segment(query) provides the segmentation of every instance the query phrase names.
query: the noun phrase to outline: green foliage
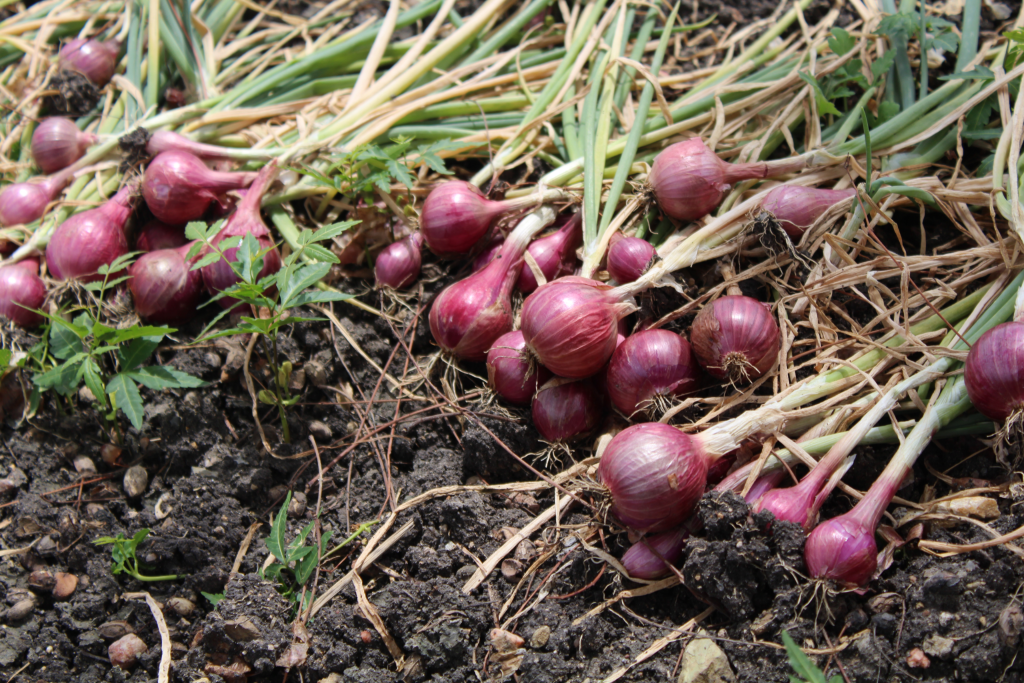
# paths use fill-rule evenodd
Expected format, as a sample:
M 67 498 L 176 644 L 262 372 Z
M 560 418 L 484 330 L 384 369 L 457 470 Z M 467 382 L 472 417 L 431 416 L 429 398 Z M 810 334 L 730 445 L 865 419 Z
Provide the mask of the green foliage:
M 870 68 L 871 78 L 865 77 L 862 60 L 854 58 L 849 60 L 841 67 L 819 80 L 805 72 L 798 73 L 800 77 L 812 87 L 819 113 L 839 116 L 847 113 L 840 108 L 840 103 L 878 85 L 880 78 L 888 72 L 894 62 L 896 51 L 890 49 L 879 58 L 873 61 Z M 838 26 L 831 30 L 828 43 L 832 51 L 839 56 L 845 55 L 855 49 L 857 42 L 848 32 Z M 893 104 L 884 102 L 879 105 L 879 117 L 870 116 L 872 125 L 878 125 L 898 113 L 898 107 L 893 109 L 885 105 Z
M 210 593 L 201 591 L 201 595 L 207 599 L 211 603 L 214 608 L 216 608 L 219 602 L 225 597 L 225 593 Z
M 141 581 L 150 582 L 175 580 L 180 578 L 176 575 L 168 575 L 152 576 L 142 574 L 140 570 L 147 567 L 139 561 L 136 555 L 137 548 L 150 535 L 150 529 L 144 528 L 139 531 L 131 538 L 126 538 L 121 532 L 115 537 L 102 537 L 94 540 L 93 543 L 98 546 L 111 545 L 112 564 L 110 569 L 114 575 L 127 574 Z
M 787 631 L 782 631 L 782 637 L 791 666 L 798 675 L 789 677 L 791 683 L 841 683 L 843 679 L 839 674 L 830 679 L 826 679 L 824 673 L 814 665 L 808 657 L 794 641 Z
M 876 34 L 888 38 L 895 43 L 905 42 L 911 38 L 918 38 L 922 44 L 922 51 L 934 49 L 944 52 L 952 53 L 956 51 L 959 44 L 959 37 L 954 31 L 955 26 L 949 21 L 936 16 L 928 15 L 924 16 L 924 34 L 923 41 L 920 36 L 922 20 L 920 14 L 916 11 L 901 11 L 884 17 L 878 26 Z

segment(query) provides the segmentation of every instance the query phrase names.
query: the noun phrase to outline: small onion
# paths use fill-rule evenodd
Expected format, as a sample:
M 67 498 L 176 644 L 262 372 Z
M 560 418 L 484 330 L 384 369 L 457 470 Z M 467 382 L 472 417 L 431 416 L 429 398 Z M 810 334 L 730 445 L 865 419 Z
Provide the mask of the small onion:
M 978 411 L 995 421 L 1001 422 L 1024 409 L 1024 323 L 1013 321 L 998 325 L 987 331 L 974 343 L 968 355 L 965 368 L 965 379 L 968 396 Z
M 187 243 L 184 227 L 168 225 L 158 220 L 151 220 L 139 230 L 136 240 L 136 251 L 150 252 L 165 249 L 174 249 Z
M 621 561 L 623 566 L 632 578 L 647 580 L 657 579 L 669 573 L 669 566 L 676 564 L 682 556 L 683 550 L 691 533 L 690 525 L 683 525 L 674 529 L 649 536 L 633 544 L 624 554 Z
M 544 439 L 550 443 L 566 444 L 582 437 L 593 431 L 599 424 L 603 414 L 603 401 L 592 379 L 575 380 L 553 377 L 537 390 L 532 402 L 532 415 L 534 424 Z
M 105 277 L 97 273 L 99 267 L 110 264 L 118 257 L 128 253 L 128 243 L 125 234 L 125 227 L 131 212 L 137 185 L 133 183 L 123 186 L 110 200 L 100 206 L 69 217 L 54 232 L 46 249 L 46 259 L 49 272 L 52 277 L 60 279 L 78 279 L 84 282 L 100 281 Z
M 183 135 L 170 131 L 161 130 L 152 133 L 146 144 L 146 151 L 151 155 L 155 156 L 168 151 L 177 151 L 186 152 L 202 159 L 217 160 L 224 160 L 232 158 L 231 150 L 225 147 L 197 142 Z
M 805 561 L 812 578 L 820 579 L 827 578 L 849 587 L 861 587 L 869 581 L 877 568 L 877 545 L 874 538 L 875 525 L 868 526 L 855 514 L 850 513 L 830 519 L 818 525 L 808 536 L 805 546 Z
M 606 386 L 613 405 L 628 418 L 641 410 L 652 411 L 665 408 L 669 399 L 691 393 L 699 387 L 699 378 L 697 366 L 689 345 L 680 335 L 660 328 L 635 333 L 618 346 L 610 359 L 606 375 Z
M 788 185 L 780 185 L 769 191 L 761 202 L 761 209 L 775 217 L 779 224 L 788 235 L 795 240 L 800 238 L 805 230 L 815 223 L 831 206 L 856 194 L 856 189 L 837 190 Z
M 45 173 L 54 173 L 67 167 L 82 157 L 88 147 L 96 142 L 96 136 L 82 131 L 69 119 L 61 117 L 49 117 L 40 122 L 33 133 L 31 145 L 32 154 L 37 166 Z
M 636 309 L 631 299 L 621 300 L 611 287 L 583 277 L 569 276 L 544 284 L 526 298 L 522 311 L 522 330 L 529 349 L 543 365 L 560 377 L 579 379 L 597 374 L 607 362 L 616 347 L 619 321 Z
M 243 172 L 218 172 L 210 169 L 197 157 L 184 151 L 170 151 L 159 154 L 151 161 L 145 172 L 142 185 L 143 195 L 148 207 L 157 219 L 169 224 L 184 224 L 202 217 L 215 199 L 226 192 L 246 187 L 254 181 L 257 173 Z
M 525 341 L 521 331 L 517 330 L 502 335 L 493 344 L 487 354 L 487 370 L 489 386 L 504 400 L 517 405 L 529 405 L 539 386 L 551 379 L 551 374 L 545 367 L 536 365 L 532 368 L 521 352 L 525 347 Z
M 700 219 L 709 214 L 720 202 L 733 183 L 744 180 L 769 177 L 801 170 L 807 163 L 802 160 L 788 160 L 781 162 L 732 164 L 722 160 L 704 144 L 700 137 L 691 139 L 671 145 L 658 154 L 652 165 L 649 181 L 659 206 L 667 215 L 675 219 L 691 221 Z
M 63 67 L 80 73 L 96 86 L 102 87 L 110 81 L 116 70 L 120 45 L 117 41 L 104 42 L 94 39 L 77 38 L 67 42 L 61 48 L 59 52 L 59 60 Z
M 8 227 L 16 225 L 29 224 L 39 219 L 44 215 L 47 205 L 54 200 L 71 179 L 72 175 L 69 168 L 61 172 L 47 177 L 37 182 L 28 182 L 11 184 L 0 190 L 0 227 Z
M 38 273 L 39 264 L 37 259 L 28 258 L 16 263 L 0 267 L 0 316 L 5 317 L 14 323 L 24 328 L 36 327 L 46 319 L 34 311 L 42 308 L 46 295 L 46 288 Z
M 527 252 L 534 260 L 547 281 L 551 281 L 574 272 L 577 264 L 576 251 L 582 242 L 582 213 L 578 212 L 556 231 L 550 235 L 536 239 L 527 247 Z M 538 285 L 536 277 L 528 264 L 524 264 L 516 286 L 522 292 L 527 294 L 535 290 Z
M 421 252 L 424 240 L 420 232 L 415 232 L 399 240 L 394 242 L 386 247 L 378 256 L 375 263 L 375 277 L 378 288 L 386 286 L 395 289 L 401 289 L 407 287 L 416 281 L 420 273 L 422 257 Z
M 504 241 L 503 237 L 498 236 L 474 258 L 472 272 L 477 272 L 481 270 L 495 259 L 500 252 Z
M 731 382 L 751 381 L 770 371 L 777 361 L 780 347 L 780 336 L 777 324 L 764 304 L 746 296 L 730 295 L 719 298 L 703 308 L 696 318 L 691 329 L 690 340 L 694 352 L 699 362 L 709 374 L 719 379 L 728 378 Z
M 191 246 L 186 244 L 176 248 L 156 250 L 144 254 L 128 268 L 130 277 L 128 283 L 139 315 L 153 323 L 160 324 L 178 323 L 186 321 L 195 315 L 197 306 L 202 295 L 203 278 L 200 270 L 190 270 L 193 262 L 186 258 Z
M 616 282 L 623 284 L 636 281 L 643 275 L 654 260 L 656 256 L 655 248 L 647 241 L 636 237 L 622 237 L 610 245 L 607 257 L 607 268 L 610 275 Z

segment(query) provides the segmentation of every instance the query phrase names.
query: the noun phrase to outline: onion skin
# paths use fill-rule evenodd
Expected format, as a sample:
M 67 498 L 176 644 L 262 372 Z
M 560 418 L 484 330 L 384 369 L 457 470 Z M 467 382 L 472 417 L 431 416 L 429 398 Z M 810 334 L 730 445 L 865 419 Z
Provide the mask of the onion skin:
M 183 227 L 169 225 L 157 220 L 152 220 L 139 230 L 136 240 L 136 251 L 150 252 L 165 249 L 174 249 L 188 243 Z
M 674 565 L 680 560 L 691 531 L 687 524 L 673 529 L 649 536 L 632 545 L 623 555 L 621 563 L 631 577 L 650 581 L 669 574 L 669 565 Z
M 532 402 L 532 415 L 534 424 L 544 439 L 550 443 L 569 443 L 591 433 L 598 425 L 603 415 L 603 400 L 592 379 L 574 380 L 554 377 L 539 388 Z
M 539 387 L 551 378 L 551 372 L 542 366 L 534 365 L 532 369 L 522 353 L 526 345 L 521 331 L 517 330 L 502 335 L 493 344 L 487 354 L 486 362 L 487 366 L 488 383 L 492 390 L 505 401 L 518 405 L 529 405 Z
M 606 385 L 609 396 L 614 406 L 628 418 L 639 411 L 652 409 L 658 397 L 680 397 L 699 389 L 699 372 L 689 344 L 680 335 L 661 329 L 640 331 L 625 339 L 612 354 L 606 374 Z
M 88 147 L 98 140 L 95 135 L 81 131 L 70 119 L 59 117 L 50 117 L 42 120 L 33 133 L 31 145 L 32 154 L 37 166 L 45 173 L 49 174 L 62 170 L 82 157 Z
M 59 52 L 59 59 L 63 67 L 81 73 L 91 82 L 98 87 L 102 87 L 110 81 L 116 70 L 120 45 L 117 41 L 104 42 L 94 39 L 77 38 L 67 42 L 61 48 Z
M 200 270 L 190 270 L 193 262 L 186 259 L 191 246 L 187 244 L 176 248 L 152 251 L 144 254 L 128 268 L 130 277 L 128 284 L 134 298 L 136 309 L 140 316 L 155 324 L 167 324 L 183 322 L 195 315 L 197 306 L 203 294 L 203 278 Z
M 77 279 L 83 282 L 91 282 L 101 280 L 105 277 L 98 274 L 98 267 L 112 263 L 118 257 L 129 252 L 125 230 L 125 226 L 130 215 L 137 186 L 133 183 L 125 186 L 110 199 L 99 207 L 71 216 L 55 230 L 46 249 L 47 266 L 51 276 L 58 279 Z
M 229 149 L 213 145 L 197 142 L 183 135 L 170 131 L 161 130 L 152 133 L 146 145 L 146 150 L 149 154 L 154 156 L 167 151 L 181 151 L 189 153 L 202 159 L 218 160 L 231 159 Z
M 504 237 L 497 237 L 482 251 L 478 254 L 474 260 L 472 268 L 472 272 L 477 272 L 481 270 L 495 259 L 500 252 L 504 241 Z
M 493 220 L 503 212 L 501 203 L 488 200 L 477 187 L 467 182 L 454 180 L 442 183 L 432 190 L 425 201 L 420 217 L 420 229 L 429 248 L 439 257 L 451 257 L 468 253 L 487 234 Z
M 607 257 L 607 269 L 612 278 L 620 284 L 634 282 L 642 276 L 657 256 L 654 247 L 648 241 L 634 237 L 623 237 L 610 245 Z
M 552 281 L 574 272 L 577 264 L 576 251 L 582 243 L 582 213 L 576 213 L 565 224 L 552 234 L 535 240 L 528 246 L 527 251 L 535 261 L 548 282 Z M 517 289 L 526 294 L 533 292 L 538 286 L 537 280 L 530 266 L 525 262 L 516 285 Z
M 34 259 L 26 259 L 16 263 L 0 267 L 0 316 L 5 317 L 12 322 L 26 329 L 38 326 L 46 319 L 31 309 L 41 309 L 46 298 L 46 288 L 38 273 L 38 261 Z
M 682 523 L 692 512 L 704 491 L 710 460 L 699 440 L 671 426 L 659 423 L 645 423 L 627 428 L 612 438 L 602 456 L 597 473 L 611 495 L 613 513 L 626 526 L 639 532 L 656 532 L 669 529 Z
M 812 225 L 833 205 L 856 194 L 856 189 L 835 190 L 791 185 L 780 185 L 769 191 L 761 202 L 762 210 L 772 214 L 786 233 L 794 240 L 799 239 L 806 230 Z
M 389 287 L 393 289 L 403 289 L 414 283 L 419 276 L 421 268 L 422 256 L 421 252 L 424 240 L 420 232 L 415 232 L 402 239 L 394 242 L 386 247 L 378 256 L 375 263 L 375 279 L 378 287 Z
M 694 321 L 690 336 L 690 342 L 697 359 L 707 372 L 718 379 L 728 379 L 735 383 L 757 379 L 772 369 L 778 360 L 780 337 L 778 326 L 765 305 L 751 297 L 730 295 L 721 297 L 703 308 Z
M 874 537 L 874 526 L 867 526 L 852 512 L 823 522 L 816 527 L 807 538 L 805 546 L 805 561 L 812 578 L 829 579 L 848 587 L 859 587 L 868 583 L 877 569 L 877 547 Z
M 216 198 L 228 191 L 248 187 L 255 179 L 257 174 L 248 172 L 218 172 L 210 169 L 197 157 L 184 151 L 169 151 L 160 154 L 151 161 L 145 172 L 142 185 L 143 195 L 148 206 L 155 217 L 165 223 L 182 225 L 201 218 Z
M 969 398 L 979 412 L 997 422 L 1002 422 L 1024 407 L 1024 327 L 1024 323 L 1013 321 L 1000 324 L 985 332 L 972 346 L 965 365 L 965 382 Z
M 48 204 L 54 200 L 71 179 L 71 174 L 66 171 L 48 177 L 38 182 L 28 182 L 11 184 L 0 190 L 0 227 L 8 227 L 16 225 L 26 225 L 40 219 L 45 213 Z
M 611 287 L 583 277 L 569 276 L 544 284 L 526 298 L 522 311 L 522 330 L 530 351 L 555 375 L 571 379 L 581 379 L 598 373 L 608 361 L 615 349 L 619 321 L 635 309 L 631 301 L 621 301 L 612 291 Z

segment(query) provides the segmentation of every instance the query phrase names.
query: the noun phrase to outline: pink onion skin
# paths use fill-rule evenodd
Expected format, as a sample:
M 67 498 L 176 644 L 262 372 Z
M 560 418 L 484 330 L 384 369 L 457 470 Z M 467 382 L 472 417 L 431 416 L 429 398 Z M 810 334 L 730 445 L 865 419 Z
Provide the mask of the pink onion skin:
M 161 130 L 152 133 L 146 145 L 146 149 L 149 154 L 154 156 L 167 151 L 181 151 L 189 153 L 202 159 L 217 160 L 231 159 L 228 149 L 213 145 L 197 142 L 183 135 L 171 131 Z
M 805 165 L 797 160 L 790 165 L 775 165 L 771 167 L 764 163 L 731 164 L 722 160 L 704 144 L 701 138 L 693 138 L 666 147 L 655 159 L 650 172 L 649 179 L 659 206 L 669 217 L 679 220 L 695 221 L 711 213 L 718 205 L 734 183 L 743 180 L 767 177 L 801 169 Z
M 600 461 L 598 474 L 611 496 L 613 513 L 626 526 L 639 532 L 656 532 L 669 529 L 682 523 L 692 512 L 704 491 L 710 460 L 699 440 L 669 425 L 658 423 L 645 423 L 629 427 L 615 436 L 608 445 Z
M 34 259 L 26 259 L 16 263 L 0 267 L 0 316 L 5 317 L 14 323 L 26 329 L 38 326 L 46 319 L 31 309 L 42 309 L 46 295 L 46 287 L 38 273 L 38 261 Z
M 103 42 L 95 39 L 78 38 L 67 42 L 60 48 L 59 57 L 62 66 L 82 74 L 91 82 L 98 87 L 102 87 L 110 81 L 116 71 L 120 44 L 116 41 Z
M 487 234 L 492 222 L 504 211 L 501 203 L 487 199 L 477 187 L 465 181 L 452 180 L 444 182 L 433 189 L 425 201 L 420 217 L 420 229 L 429 248 L 439 257 L 449 257 L 467 254 Z
M 40 219 L 45 213 L 47 205 L 54 200 L 72 178 L 68 172 L 52 175 L 38 182 L 28 182 L 11 184 L 0 190 L 0 227 L 28 224 Z
M 82 131 L 69 119 L 61 117 L 50 117 L 42 120 L 33 133 L 31 145 L 32 154 L 37 166 L 45 173 L 54 173 L 67 167 L 82 157 L 88 147 L 96 142 L 96 136 Z
M 548 282 L 573 273 L 577 265 L 576 251 L 582 243 L 582 212 L 573 215 L 568 222 L 550 235 L 534 240 L 526 250 L 533 258 Z M 532 269 L 525 262 L 516 286 L 519 291 L 528 294 L 536 290 L 538 283 Z
M 727 378 L 734 382 L 751 381 L 771 370 L 777 362 L 780 346 L 780 336 L 778 326 L 767 307 L 759 301 L 746 296 L 730 295 L 721 297 L 703 308 L 694 321 L 690 336 L 690 342 L 698 361 L 707 372 L 718 379 Z
M 691 531 L 687 524 L 673 529 L 649 536 L 633 544 L 624 554 L 621 560 L 623 566 L 632 578 L 647 580 L 653 580 L 668 574 L 670 570 L 666 564 L 675 565 L 680 559 Z
M 639 411 L 652 406 L 651 401 L 656 397 L 680 397 L 699 389 L 699 371 L 689 345 L 680 335 L 660 328 L 636 333 L 627 338 L 614 352 L 609 362 L 606 378 L 606 386 L 613 405 L 628 418 Z
M 590 279 L 576 276 L 567 276 L 541 286 L 526 298 L 522 311 L 522 330 L 529 348 L 542 364 L 558 376 L 573 379 L 581 379 L 598 373 L 608 361 L 616 347 L 619 321 L 635 309 L 631 302 L 618 299 L 611 287 Z
M 109 200 L 100 206 L 69 217 L 54 232 L 46 249 L 46 259 L 50 276 L 59 279 L 77 279 L 87 283 L 104 279 L 97 271 L 100 266 L 110 264 L 118 257 L 128 253 L 128 243 L 125 234 L 125 226 L 130 216 L 137 185 L 133 183 L 123 187 Z
M 607 257 L 607 269 L 612 278 L 620 284 L 634 282 L 642 276 L 655 258 L 656 254 L 654 247 L 648 241 L 635 237 L 623 237 L 610 245 Z
M 595 384 L 591 379 L 575 380 L 554 377 L 539 388 L 532 402 L 532 414 L 534 425 L 543 438 L 550 443 L 569 443 L 580 438 L 593 431 L 599 424 L 603 415 L 603 400 Z
M 504 241 L 504 237 L 499 237 L 492 240 L 489 246 L 479 253 L 474 260 L 472 268 L 472 272 L 477 272 L 481 270 L 495 259 L 500 252 Z
M 145 172 L 142 185 L 143 195 L 148 206 L 155 217 L 165 223 L 182 225 L 203 217 L 212 202 L 219 196 L 229 191 L 247 187 L 255 180 L 257 174 L 249 172 L 218 172 L 210 169 L 197 157 L 184 151 L 168 151 L 157 155 L 150 163 Z
M 866 526 L 855 513 L 856 508 L 850 512 L 821 523 L 808 535 L 805 546 L 805 561 L 812 578 L 821 579 L 827 578 L 847 587 L 859 587 L 868 583 L 877 569 L 877 547 L 874 537 L 874 526 Z
M 198 304 L 203 294 L 203 278 L 200 270 L 191 270 L 192 261 L 186 259 L 192 244 L 186 244 L 176 248 L 157 250 L 144 254 L 128 268 L 130 278 L 128 282 L 139 315 L 150 322 L 157 324 L 174 324 L 186 321 L 195 315 Z
M 405 288 L 414 283 L 419 276 L 421 270 L 423 238 L 419 232 L 415 232 L 402 239 L 394 242 L 386 247 L 378 256 L 375 263 L 375 278 L 378 287 L 386 286 L 396 290 Z
M 534 365 L 532 369 L 521 351 L 525 348 L 525 341 L 521 331 L 516 330 L 502 335 L 493 344 L 487 353 L 486 361 L 489 387 L 504 400 L 515 405 L 529 405 L 533 399 L 537 389 L 551 378 L 551 372 L 542 366 Z
M 239 204 L 235 213 L 230 216 L 213 241 L 215 245 L 231 237 L 243 237 L 247 234 L 251 234 L 258 239 L 261 250 L 270 249 L 263 255 L 263 266 L 258 275 L 257 280 L 280 270 L 282 263 L 280 252 L 274 247 L 269 231 L 260 214 L 260 206 L 263 195 L 277 175 L 278 169 L 276 163 L 270 163 L 261 169 L 249 190 Z M 228 288 L 239 281 L 229 262 L 237 261 L 236 255 L 239 246 L 224 249 L 224 257 L 204 267 L 202 273 L 204 283 L 212 295 Z M 222 297 L 216 301 L 224 308 L 233 308 L 239 302 L 231 297 Z
M 139 230 L 136 240 L 136 251 L 151 252 L 166 249 L 174 249 L 187 243 L 188 241 L 185 235 L 184 227 L 168 225 L 158 220 L 151 220 Z
M 1024 323 L 1012 321 L 998 325 L 987 331 L 975 342 L 970 351 L 965 366 L 965 382 L 969 398 L 980 413 L 999 423 L 1024 408 L 1024 329 Z
M 793 239 L 799 239 L 806 230 L 812 225 L 833 205 L 856 194 L 856 190 L 852 188 L 841 190 L 837 190 L 790 185 L 780 185 L 769 191 L 761 202 L 762 210 L 772 214 L 786 233 Z

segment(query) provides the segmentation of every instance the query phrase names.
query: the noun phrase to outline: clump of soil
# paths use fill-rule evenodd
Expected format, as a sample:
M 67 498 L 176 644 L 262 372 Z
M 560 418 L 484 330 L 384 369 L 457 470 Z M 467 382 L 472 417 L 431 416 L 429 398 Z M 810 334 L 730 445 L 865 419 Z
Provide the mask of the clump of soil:
M 50 82 L 50 88 L 56 90 L 57 94 L 49 95 L 44 99 L 44 105 L 51 115 L 71 116 L 75 118 L 83 116 L 95 109 L 101 98 L 100 90 L 83 75 L 75 71 L 67 70 L 60 70 L 52 78 Z

